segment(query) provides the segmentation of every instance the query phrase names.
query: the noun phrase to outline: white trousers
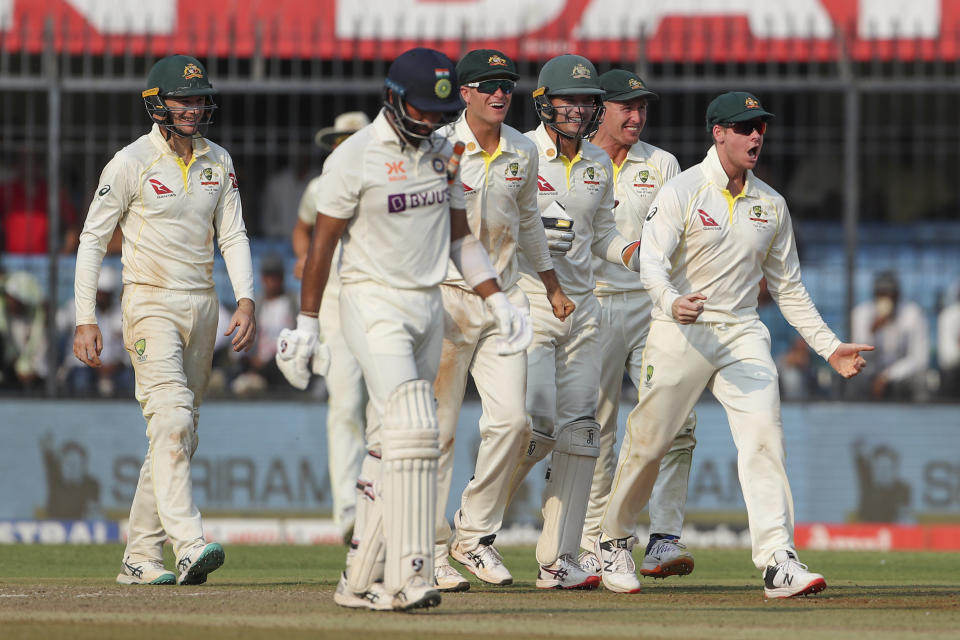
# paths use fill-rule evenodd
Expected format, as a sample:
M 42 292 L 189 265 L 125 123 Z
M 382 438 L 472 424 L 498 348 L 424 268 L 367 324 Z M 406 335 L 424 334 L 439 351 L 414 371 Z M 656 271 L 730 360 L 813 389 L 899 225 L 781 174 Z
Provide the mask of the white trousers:
M 624 367 L 637 389 L 644 376 L 642 358 L 650 323 L 652 300 L 645 290 L 596 296 L 601 308 L 601 317 L 599 338 L 602 367 L 599 398 L 596 417 L 600 427 L 600 452 L 594 474 L 581 544 L 584 549 L 592 550 L 600 531 L 600 523 L 610 492 L 616 467 L 616 437 Z M 694 432 L 696 417 L 692 412 L 663 460 L 649 504 L 650 532 L 681 536 L 693 450 L 696 443 Z
M 786 473 L 777 371 L 770 354 L 770 334 L 759 320 L 739 324 L 697 323 L 690 325 L 654 320 L 651 325 L 644 356 L 644 377 L 640 384 L 639 402 L 628 418 L 626 440 L 621 451 L 613 487 L 601 525 L 604 537 L 619 538 L 633 535 L 639 513 L 648 502 L 656 480 L 661 460 L 681 430 L 684 421 L 705 387 L 709 389 L 725 409 L 738 454 L 738 474 L 748 513 L 753 560 L 759 570 L 765 567 L 775 551 L 793 548 L 793 501 Z
M 364 437 L 367 397 L 360 365 L 348 347 L 341 330 L 339 297 L 340 289 L 326 290 L 319 313 L 319 321 L 324 342 L 330 348 L 330 366 L 325 382 L 328 393 L 328 408 L 326 424 L 328 449 L 328 465 L 333 506 L 334 521 L 341 533 L 346 534 L 354 526 L 357 498 L 356 485 L 365 452 Z
M 126 285 L 122 296 L 124 345 L 129 353 L 136 377 L 136 396 L 147 424 L 148 449 L 141 470 L 129 517 L 126 555 L 134 561 L 163 560 L 162 547 L 165 538 L 169 538 L 177 558 L 194 543 L 203 538 L 201 515 L 193 500 L 190 461 L 198 446 L 197 423 L 199 406 L 210 376 L 218 316 L 218 301 L 213 289 L 198 291 L 177 291 L 141 285 Z
M 456 542 L 469 552 L 477 547 L 481 538 L 498 532 L 501 527 L 508 497 L 510 476 L 517 465 L 530 431 L 525 409 L 526 352 L 505 357 L 497 354 L 498 331 L 496 321 L 480 297 L 459 287 L 441 285 L 445 322 L 442 356 L 434 387 L 438 403 L 437 414 L 440 432 L 441 454 L 438 467 L 436 558 L 445 558 L 451 531 L 445 513 L 452 475 L 455 437 L 468 374 L 472 375 L 481 399 L 482 411 L 479 423 L 480 442 L 474 473 L 462 496 L 456 530 Z M 516 308 L 528 310 L 527 296 L 515 285 L 505 293 Z

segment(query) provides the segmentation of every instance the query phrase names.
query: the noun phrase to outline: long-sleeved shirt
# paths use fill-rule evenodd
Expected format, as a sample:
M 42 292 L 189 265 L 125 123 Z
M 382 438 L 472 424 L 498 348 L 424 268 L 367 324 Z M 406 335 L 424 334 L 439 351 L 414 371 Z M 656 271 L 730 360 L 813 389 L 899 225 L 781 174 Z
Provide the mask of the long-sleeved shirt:
M 485 249 L 498 276 L 499 286 L 505 291 L 519 281 L 518 247 L 522 250 L 532 267 L 539 273 L 553 268 L 537 203 L 538 151 L 535 144 L 511 127 L 501 124 L 501 137 L 497 150 L 491 155 L 481 148 L 467 122 L 464 115 L 459 120 L 441 132 L 446 137 L 464 142 L 465 147 L 460 166 L 460 178 L 463 185 L 467 218 L 471 233 L 477 237 Z M 451 261 L 445 283 L 472 291 Z
M 122 276 L 124 284 L 141 284 L 175 290 L 199 290 L 213 288 L 214 234 L 224 258 L 236 299 L 253 299 L 253 270 L 233 161 L 225 149 L 201 137 L 193 138 L 193 156 L 187 165 L 170 147 L 155 124 L 150 132 L 119 151 L 103 170 L 80 237 L 75 276 L 76 323 L 95 324 L 95 299 L 99 270 L 109 240 L 118 222 L 122 232 Z
M 765 275 L 770 293 L 787 320 L 816 352 L 826 360 L 841 343 L 823 320 L 803 286 L 789 211 L 783 197 L 748 171 L 744 189 L 735 197 L 727 189 L 728 179 L 714 146 L 703 161 L 685 171 L 662 187 L 647 215 L 640 248 L 640 275 L 654 302 L 653 319 L 673 321 L 672 304 L 680 295 L 701 292 L 707 297 L 698 322 L 741 323 L 757 319 L 759 282 Z
M 640 140 L 631 147 L 621 165 L 613 165 L 616 205 L 613 212 L 619 232 L 627 239 L 640 239 L 645 218 L 656 195 L 666 182 L 680 173 L 679 163 L 672 154 Z M 599 296 L 629 291 L 643 290 L 642 283 L 637 273 L 623 266 L 594 257 L 593 266 L 597 281 L 595 293 Z
M 553 262 L 560 285 L 567 295 L 591 292 L 596 285 L 591 259 L 595 255 L 607 261 L 622 265 L 621 256 L 629 242 L 619 234 L 613 212 L 614 202 L 613 169 L 609 156 L 601 148 L 582 140 L 580 150 L 572 160 L 558 153 L 555 144 L 542 125 L 525 135 L 536 143 L 539 151 L 538 204 L 542 214 L 552 202 L 560 202 L 573 222 L 574 240 L 571 249 L 563 256 L 554 257 Z M 520 263 L 521 274 L 520 286 L 527 294 L 539 294 L 546 291 L 527 255 L 522 253 Z

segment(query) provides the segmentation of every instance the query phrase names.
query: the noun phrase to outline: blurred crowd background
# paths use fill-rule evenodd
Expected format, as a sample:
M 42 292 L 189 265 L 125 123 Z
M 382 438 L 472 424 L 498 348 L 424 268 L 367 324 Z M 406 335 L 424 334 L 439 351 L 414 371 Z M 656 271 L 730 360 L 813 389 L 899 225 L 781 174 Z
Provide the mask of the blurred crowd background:
M 315 138 L 343 112 L 360 111 L 371 117 L 379 110 L 383 75 L 395 53 L 417 43 L 441 48 L 454 58 L 474 46 L 497 46 L 518 60 L 521 78 L 507 122 L 524 132 L 538 124 L 530 96 L 542 61 L 558 53 L 577 52 L 592 58 L 601 73 L 615 66 L 635 69 L 661 98 L 651 106 L 643 139 L 675 153 L 684 169 L 700 161 L 709 144 L 702 117 L 708 101 L 724 90 L 753 90 L 777 116 L 766 137 L 758 174 L 786 196 L 794 220 L 804 280 L 826 320 L 846 339 L 875 344 L 867 374 L 846 386 L 810 351 L 761 289 L 760 315 L 770 330 L 785 400 L 881 400 L 923 402 L 960 400 L 960 94 L 960 19 L 954 2 L 858 3 L 829 0 L 812 4 L 827 13 L 802 13 L 806 3 L 770 3 L 761 16 L 732 6 L 729 16 L 698 17 L 695 2 L 682 2 L 684 16 L 659 15 L 658 21 L 635 22 L 641 3 L 608 3 L 609 24 L 589 21 L 597 2 L 350 2 L 331 0 L 308 3 L 253 3 L 253 15 L 245 15 L 234 1 L 213 0 L 208 12 L 185 14 L 177 0 L 159 0 L 135 11 L 123 3 L 87 3 L 89 14 L 78 15 L 56 0 L 15 0 L 0 9 L 0 394 L 64 397 L 131 397 L 134 377 L 121 339 L 119 238 L 112 242 L 98 286 L 98 313 L 105 340 L 102 370 L 88 370 L 72 357 L 74 259 L 78 236 L 102 166 L 119 149 L 147 131 L 149 125 L 140 96 L 147 70 L 156 59 L 174 51 L 199 56 L 207 66 L 220 104 L 208 136 L 231 151 L 237 169 L 256 270 L 260 339 L 251 353 L 236 355 L 223 343 L 218 348 L 210 397 L 298 398 L 273 366 L 275 335 L 294 322 L 299 293 L 290 238 L 303 188 L 321 169 L 326 153 Z M 224 322 L 235 303 L 219 256 L 215 271 Z M 322 380 L 306 393 L 324 396 Z

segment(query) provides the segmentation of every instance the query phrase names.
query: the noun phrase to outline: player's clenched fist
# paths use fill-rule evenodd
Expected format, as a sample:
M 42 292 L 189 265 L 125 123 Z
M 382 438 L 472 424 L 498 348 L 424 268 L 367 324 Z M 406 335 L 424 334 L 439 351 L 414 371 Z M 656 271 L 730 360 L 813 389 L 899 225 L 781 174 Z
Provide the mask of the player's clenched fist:
M 681 324 L 693 324 L 704 310 L 704 303 L 706 296 L 699 292 L 681 296 L 674 301 L 672 305 L 672 314 L 675 320 Z
M 498 355 L 510 355 L 524 351 L 530 345 L 533 335 L 532 327 L 526 314 L 514 306 L 508 299 L 504 293 L 498 291 L 484 299 L 485 304 L 495 318 L 500 336 L 497 346 Z
M 295 330 L 283 329 L 278 337 L 276 359 L 277 366 L 289 383 L 297 389 L 306 389 L 312 373 L 319 375 L 326 375 L 330 362 L 330 348 L 322 342 L 319 333 L 319 324 L 316 317 L 299 314 L 297 318 L 297 326 Z M 312 361 L 312 366 L 308 368 Z

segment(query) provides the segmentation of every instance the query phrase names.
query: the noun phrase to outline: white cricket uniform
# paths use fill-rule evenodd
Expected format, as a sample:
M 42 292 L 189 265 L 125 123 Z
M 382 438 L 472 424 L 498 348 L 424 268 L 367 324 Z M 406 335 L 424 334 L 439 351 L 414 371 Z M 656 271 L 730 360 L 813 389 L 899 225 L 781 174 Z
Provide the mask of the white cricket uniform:
M 640 249 L 641 277 L 655 304 L 644 357 L 638 404 L 628 418 L 628 433 L 602 524 L 603 535 L 615 538 L 632 536 L 638 515 L 650 497 L 660 462 L 705 386 L 725 408 L 738 452 L 738 471 L 747 509 L 755 565 L 764 568 L 776 550 L 793 549 L 793 502 L 785 470 L 777 370 L 770 354 L 770 335 L 756 314 L 759 280 L 764 277 L 784 316 L 822 357 L 828 358 L 841 342 L 823 321 L 802 284 L 789 211 L 783 197 L 748 171 L 744 190 L 734 198 L 726 189 L 728 180 L 714 146 L 702 162 L 679 175 L 661 189 L 646 220 Z M 672 318 L 672 303 L 681 295 L 701 291 L 706 297 L 704 311 L 695 323 L 682 326 Z
M 339 269 L 342 286 L 339 299 L 341 326 L 346 343 L 360 365 L 372 407 L 365 437 L 370 451 L 380 451 L 383 420 L 397 421 L 398 417 L 383 412 L 394 391 L 406 382 L 435 380 L 441 354 L 444 320 L 439 284 L 446 278 L 450 253 L 450 208 L 464 208 L 463 188 L 459 179 L 447 184 L 446 163 L 453 150 L 447 140 L 436 134 L 417 148 L 401 142 L 382 110 L 372 124 L 358 131 L 336 148 L 327 160 L 318 185 L 315 209 L 321 214 L 348 220 L 342 241 Z M 433 582 L 432 557 L 419 557 L 416 572 Z M 402 587 L 391 579 L 392 558 L 388 549 L 386 586 L 394 594 Z M 384 494 L 384 524 L 389 542 L 392 524 L 385 514 L 393 513 L 389 498 Z M 436 513 L 432 510 L 424 515 L 432 524 Z M 384 490 L 402 492 L 405 488 L 384 486 Z M 434 537 L 430 531 L 428 547 L 432 549 Z M 419 522 L 419 514 L 410 515 Z
M 601 317 L 599 338 L 602 368 L 599 399 L 596 418 L 600 426 L 600 453 L 595 470 L 581 545 L 585 549 L 592 550 L 596 539 L 600 534 L 600 523 L 616 469 L 615 449 L 619 406 L 624 367 L 637 389 L 642 377 L 642 354 L 649 326 L 652 302 L 636 273 L 621 265 L 616 265 L 594 257 L 593 266 L 597 281 L 595 293 L 601 308 Z M 641 238 L 644 219 L 661 186 L 681 172 L 674 155 L 640 140 L 629 149 L 621 165 L 613 167 L 616 203 L 614 213 L 618 230 L 627 238 Z M 695 415 L 690 419 L 664 459 L 650 505 L 651 533 L 681 535 L 694 437 Z
M 580 150 L 573 160 L 558 154 L 555 144 L 543 125 L 525 135 L 536 143 L 539 151 L 538 203 L 541 213 L 554 201 L 560 201 L 573 222 L 574 242 L 566 255 L 553 260 L 559 282 L 563 290 L 576 304 L 576 310 L 563 322 L 556 318 L 534 266 L 524 253 L 520 258 L 520 286 L 529 298 L 534 332 L 533 341 L 528 349 L 527 406 L 535 431 L 554 438 L 566 426 L 580 418 L 594 418 L 596 411 L 601 370 L 598 335 L 600 322 L 600 308 L 594 295 L 595 279 L 592 262 L 593 256 L 621 265 L 621 253 L 629 243 L 618 232 L 613 212 L 614 202 L 613 170 L 610 158 L 602 149 L 586 141 L 581 142 Z M 555 548 L 548 544 L 538 545 L 538 559 L 542 565 L 551 565 L 562 554 L 576 555 L 577 549 Z M 582 526 L 582 513 L 576 529 L 578 536 Z
M 354 522 L 357 498 L 356 487 L 364 454 L 364 436 L 367 399 L 360 365 L 347 346 L 340 327 L 339 297 L 341 285 L 335 264 L 330 270 L 319 312 L 319 321 L 322 338 L 330 351 L 330 363 L 325 382 L 328 393 L 328 407 L 326 423 L 328 450 L 328 464 L 333 504 L 334 521 L 341 532 L 346 534 Z M 298 210 L 298 219 L 311 226 L 315 226 L 317 214 L 315 206 L 318 188 L 321 182 L 319 175 L 309 182 L 302 196 Z M 334 256 L 340 256 L 339 242 Z
M 474 474 L 463 493 L 456 530 L 457 541 L 465 552 L 475 550 L 481 538 L 499 531 L 508 497 L 510 476 L 530 435 L 525 406 L 527 363 L 526 352 L 504 357 L 497 354 L 498 326 L 483 301 L 464 280 L 451 262 L 442 290 L 445 315 L 445 329 L 441 362 L 434 386 L 438 402 L 441 451 L 438 475 L 438 502 L 437 557 L 445 557 L 451 532 L 444 510 L 449 492 L 456 431 L 468 374 L 472 375 L 483 404 L 479 427 L 481 437 Z M 518 246 L 538 273 L 553 268 L 537 204 L 538 151 L 535 145 L 517 130 L 502 124 L 499 147 L 491 156 L 480 147 L 464 116 L 444 131 L 445 136 L 465 143 L 460 169 L 469 228 L 483 245 L 498 276 L 499 285 L 517 309 L 528 310 L 527 298 L 519 287 Z
M 191 495 L 190 459 L 197 447 L 197 412 L 209 378 L 218 317 L 218 302 L 213 283 L 214 235 L 225 260 L 236 298 L 253 298 L 253 278 L 249 245 L 243 220 L 237 180 L 230 156 L 223 148 L 197 135 L 193 140 L 193 157 L 187 166 L 168 145 L 157 124 L 151 131 L 117 153 L 104 169 L 80 238 L 76 270 L 75 291 L 77 324 L 93 324 L 98 273 L 109 240 L 118 222 L 122 231 L 123 335 L 136 375 L 136 396 L 141 405 L 150 442 L 131 509 L 126 554 L 135 561 L 162 560 L 163 539 L 169 536 L 178 559 L 182 551 L 203 537 L 200 515 Z

